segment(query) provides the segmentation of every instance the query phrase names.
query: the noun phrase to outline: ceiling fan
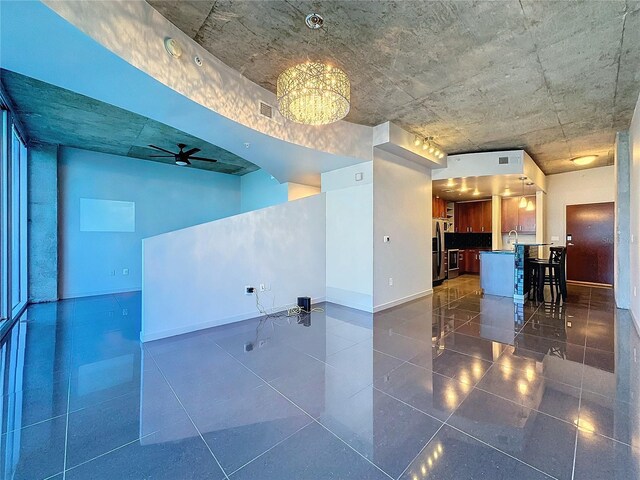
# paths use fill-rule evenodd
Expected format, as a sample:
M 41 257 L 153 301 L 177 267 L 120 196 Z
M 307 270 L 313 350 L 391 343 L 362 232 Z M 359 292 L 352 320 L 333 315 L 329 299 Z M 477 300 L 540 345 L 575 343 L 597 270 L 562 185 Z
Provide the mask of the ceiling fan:
M 180 143 L 176 145 L 179 149 L 179 152 L 175 153 L 160 147 L 153 145 L 149 145 L 149 147 L 153 148 L 166 153 L 170 155 L 150 155 L 150 157 L 155 158 L 167 158 L 174 157 L 176 165 L 183 166 L 191 165 L 190 159 L 213 162 L 217 162 L 217 160 L 208 158 L 192 156 L 202 150 L 198 148 L 193 148 L 184 152 L 183 150 L 188 145 Z

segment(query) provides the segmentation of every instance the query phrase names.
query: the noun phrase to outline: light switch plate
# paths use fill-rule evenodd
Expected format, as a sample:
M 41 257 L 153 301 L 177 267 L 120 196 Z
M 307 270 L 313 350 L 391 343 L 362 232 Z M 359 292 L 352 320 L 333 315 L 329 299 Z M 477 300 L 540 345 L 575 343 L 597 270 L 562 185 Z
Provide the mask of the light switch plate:
M 355 175 L 355 181 L 362 181 L 363 179 L 363 172 L 357 172 Z
M 383 242 L 386 243 L 390 242 L 390 237 L 388 236 L 383 236 Z

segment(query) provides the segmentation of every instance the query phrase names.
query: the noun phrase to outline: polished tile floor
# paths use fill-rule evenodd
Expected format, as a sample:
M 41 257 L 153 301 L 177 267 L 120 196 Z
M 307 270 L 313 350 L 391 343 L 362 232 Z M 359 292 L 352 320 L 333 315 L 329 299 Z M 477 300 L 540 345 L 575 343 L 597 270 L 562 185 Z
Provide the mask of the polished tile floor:
M 309 317 L 255 320 L 140 345 L 140 294 L 93 297 L 32 306 L 2 346 L 2 471 L 2 479 L 305 479 L 560 479 L 640 479 L 640 371 L 636 362 L 640 340 L 627 312 L 615 309 L 611 291 L 572 286 L 567 304 L 527 304 L 519 309 L 511 300 L 480 295 L 477 277 L 463 276 L 435 289 L 434 295 L 373 315 L 330 304 Z

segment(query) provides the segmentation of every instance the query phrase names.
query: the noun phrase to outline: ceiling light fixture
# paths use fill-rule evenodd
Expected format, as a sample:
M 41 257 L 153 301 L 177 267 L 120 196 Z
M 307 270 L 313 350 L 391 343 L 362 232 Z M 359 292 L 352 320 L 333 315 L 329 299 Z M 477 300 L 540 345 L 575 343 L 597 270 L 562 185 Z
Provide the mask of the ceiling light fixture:
M 584 166 L 590 164 L 595 161 L 598 157 L 597 155 L 590 155 L 588 156 L 576 157 L 571 159 L 571 161 L 575 164 L 579 166 Z
M 279 111 L 286 118 L 297 123 L 312 125 L 323 125 L 335 122 L 345 117 L 350 109 L 350 82 L 346 73 L 340 68 L 322 62 L 308 61 L 290 67 L 280 74 L 277 80 L 276 91 Z M 305 22 L 308 27 L 313 30 L 320 29 L 325 22 L 320 15 L 313 13 L 306 17 Z
M 416 136 L 414 142 L 414 146 L 418 147 L 419 146 L 423 143 L 423 141 L 420 137 Z
M 527 207 L 527 200 L 525 196 L 525 183 L 524 183 L 527 178 L 528 177 L 520 177 L 520 179 L 522 183 L 522 195 L 519 202 L 519 209 L 523 209 Z

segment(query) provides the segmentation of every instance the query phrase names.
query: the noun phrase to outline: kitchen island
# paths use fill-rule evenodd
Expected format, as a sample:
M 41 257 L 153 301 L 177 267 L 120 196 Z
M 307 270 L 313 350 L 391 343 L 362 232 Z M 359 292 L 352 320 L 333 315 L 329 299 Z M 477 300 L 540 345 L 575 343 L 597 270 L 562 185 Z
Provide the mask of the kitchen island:
M 531 277 L 527 259 L 533 257 L 538 257 L 538 248 L 549 244 L 524 244 L 516 243 L 513 250 L 497 250 L 480 252 L 480 281 L 482 290 L 485 294 L 498 296 L 511 297 L 518 303 L 524 303 L 531 287 L 530 282 Z

